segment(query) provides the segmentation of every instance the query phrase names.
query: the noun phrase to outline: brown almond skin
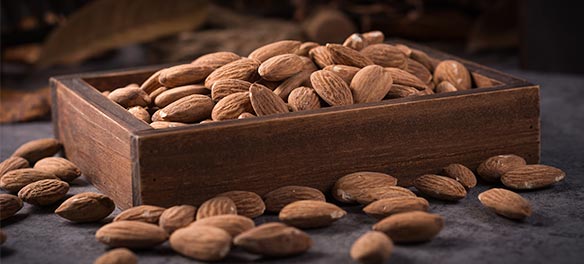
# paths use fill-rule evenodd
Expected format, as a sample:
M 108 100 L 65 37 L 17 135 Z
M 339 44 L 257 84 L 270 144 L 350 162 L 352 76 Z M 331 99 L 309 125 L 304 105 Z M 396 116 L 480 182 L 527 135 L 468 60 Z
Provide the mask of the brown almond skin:
M 159 114 L 162 119 L 156 121 L 166 121 L 188 123 L 196 122 L 210 118 L 214 104 L 213 100 L 206 95 L 194 94 L 182 98 L 161 109 Z
M 379 31 L 371 31 L 369 32 L 363 33 L 362 36 L 370 45 L 373 44 L 383 43 L 385 38 L 383 32 Z
M 415 76 L 423 82 L 427 84 L 432 83 L 433 76 L 432 74 L 425 66 L 418 62 L 408 57 L 407 61 L 407 65 L 405 69 L 408 72 Z
M 245 112 L 241 114 L 240 114 L 237 119 L 244 119 L 248 118 L 257 117 L 256 115 L 246 112 Z
M 262 116 L 276 114 L 285 113 L 289 112 L 288 106 L 286 104 L 282 99 L 272 91 L 266 87 L 260 84 L 254 83 L 249 87 L 250 95 L 250 99 L 253 109 L 257 116 Z
M 201 225 L 206 226 L 211 226 L 222 229 L 234 237 L 242 233 L 255 227 L 254 221 L 249 218 L 244 216 L 236 215 L 228 214 L 230 215 L 218 215 L 209 217 L 192 222 L 189 226 L 197 226 Z
M 406 45 L 400 44 L 396 44 L 395 47 L 397 48 L 408 57 L 410 57 L 412 52 L 412 49 L 410 48 Z
M 346 39 L 345 40 L 342 45 L 349 48 L 359 51 L 366 47 L 367 47 L 368 43 L 367 40 L 364 39 L 361 34 L 355 33 L 351 35 Z
M 415 211 L 410 212 L 405 212 L 392 215 L 380 221 L 373 226 L 373 230 L 383 232 L 392 239 L 395 243 L 415 243 L 428 241 L 434 238 L 442 229 L 444 225 L 444 220 L 440 215 L 427 213 L 428 212 Z
M 361 103 L 378 102 L 382 100 L 392 87 L 393 80 L 390 74 L 385 71 L 383 67 L 376 65 L 370 65 L 363 68 L 355 74 L 350 84 L 350 88 L 352 92 L 353 98 L 355 103 Z
M 218 215 L 231 214 L 237 214 L 237 207 L 235 203 L 230 198 L 226 197 L 215 197 L 206 201 L 199 207 L 197 212 L 196 219 L 199 220 L 204 218 Z
M 281 223 L 274 222 L 265 224 L 259 226 L 244 232 L 234 238 L 234 244 L 248 252 L 255 254 L 272 257 L 283 257 L 297 255 L 308 251 L 312 245 L 312 241 L 308 234 L 296 228 L 287 226 Z
M 546 165 L 536 164 L 538 165 L 527 165 L 515 168 L 504 173 L 500 181 L 506 186 L 510 188 L 526 190 L 544 188 L 550 186 L 563 180 L 566 176 L 565 172 L 560 169 Z
M 143 248 L 150 248 L 163 243 L 168 238 L 168 234 L 160 227 L 156 225 L 137 221 L 117 221 L 109 224 L 105 225 L 98 229 L 95 235 L 96 239 L 100 242 L 111 247 Z
M 139 88 L 136 84 L 131 84 L 125 87 L 118 88 L 112 91 L 108 96 L 109 99 L 115 102 L 125 108 L 136 106 L 140 106 L 144 107 L 148 106 L 151 102 L 149 95 L 143 90 Z
M 309 51 L 309 55 L 316 65 L 317 65 L 321 68 L 323 68 L 327 66 L 335 64 L 332 57 L 331 52 L 324 46 L 319 46 L 314 48 Z
M 26 168 L 24 169 L 19 169 L 10 171 L 3 175 L 0 181 L 0 187 L 10 192 L 17 192 L 27 185 L 33 183 L 37 181 L 49 179 L 60 179 L 52 173 L 49 173 L 32 168 Z
M 151 123 L 150 122 L 150 126 L 155 129 L 161 129 L 173 127 L 177 127 L 189 125 L 184 123 L 178 122 L 160 121 L 155 121 Z
M 29 164 L 33 164 L 37 161 L 43 158 L 52 156 L 56 154 L 60 151 L 62 146 L 56 139 L 50 138 L 39 139 L 30 141 L 22 145 L 11 155 L 21 157 L 27 160 Z
M 436 93 L 440 93 L 453 92 L 458 91 L 454 85 L 447 81 L 442 81 L 435 87 Z
M 264 195 L 264 201 L 266 206 L 266 210 L 270 212 L 278 212 L 287 205 L 294 202 L 302 200 L 312 200 L 325 202 L 326 200 L 325 195 L 319 190 L 314 188 L 303 186 L 285 186 L 276 189 Z
M 289 100 L 289 96 L 292 91 L 293 90 L 307 82 L 310 82 L 310 76 L 313 70 L 305 70 L 294 75 L 280 83 L 274 90 L 274 93 L 284 100 Z
M 361 69 L 356 67 L 344 65 L 328 65 L 330 66 L 326 66 L 323 70 L 331 71 L 332 72 L 336 74 L 344 80 L 347 84 L 351 84 L 352 79 L 353 79 L 356 74 L 356 73 Z
M 226 197 L 231 199 L 235 203 L 237 210 L 237 215 L 245 216 L 251 218 L 255 218 L 262 215 L 265 210 L 265 205 L 261 197 L 257 194 L 253 192 L 245 191 L 229 191 L 217 195 L 217 197 Z
M 138 119 L 143 121 L 147 123 L 149 123 L 151 122 L 151 118 L 149 112 L 143 107 L 139 106 L 135 106 L 128 109 L 128 112 Z
M 386 96 L 387 99 L 391 99 L 408 97 L 413 96 L 419 96 L 419 90 L 413 87 L 407 86 L 402 85 L 393 83 L 392 86 L 388 92 Z
M 159 226 L 163 228 L 168 234 L 172 234 L 175 231 L 180 228 L 186 227 L 194 221 L 197 208 L 193 206 L 189 205 L 177 205 L 167 209 L 160 215 L 159 220 Z
M 303 62 L 299 55 L 291 54 L 283 54 L 272 57 L 265 61 L 259 66 L 258 71 L 259 75 L 265 80 L 270 81 L 281 81 L 298 73 L 303 70 Z
M 378 219 L 382 219 L 389 216 L 394 214 L 412 211 L 428 211 L 429 205 L 428 201 L 426 199 L 418 197 L 403 196 L 399 197 L 386 198 L 375 201 L 363 208 L 363 210 L 366 214 L 370 216 Z
M 414 181 L 414 185 L 418 191 L 420 191 L 422 194 L 436 199 L 448 201 L 455 201 L 465 198 L 467 193 L 464 187 L 457 181 L 451 178 L 437 175 L 427 174 L 419 177 Z
M 159 87 L 151 93 L 149 95 L 152 101 L 154 102 L 157 97 L 162 93 L 168 90 L 170 90 L 166 87 Z
M 95 260 L 94 264 L 137 264 L 138 260 L 137 256 L 131 251 L 125 248 L 119 248 L 110 250 L 102 255 L 97 259 Z
M 21 199 L 18 197 L 14 195 L 8 194 L 0 194 L 0 221 L 8 218 L 13 216 L 14 215 L 23 207 L 23 203 Z
M 193 94 L 207 95 L 211 92 L 208 89 L 201 85 L 193 84 L 195 85 L 188 85 L 176 87 L 165 91 L 158 95 L 154 101 L 155 105 L 161 108 L 163 108 L 172 103 L 180 99 Z
M 102 220 L 111 214 L 115 209 L 115 205 L 112 199 L 105 195 L 91 192 L 86 192 L 77 194 L 64 201 L 55 211 L 57 215 L 70 221 L 78 223 L 97 222 Z
M 362 196 L 368 196 L 367 192 L 371 189 L 378 188 L 382 186 L 395 186 L 397 183 L 397 179 L 385 173 L 373 172 L 355 172 L 344 176 L 337 180 L 332 189 L 332 194 L 335 199 L 341 202 L 348 203 L 355 203 Z
M 504 189 L 498 188 L 494 188 L 480 193 L 478 196 L 479 201 L 486 207 L 493 211 L 497 214 L 510 219 L 521 220 L 528 217 L 532 214 L 532 210 L 529 202 L 518 194 L 514 192 Z
M 257 72 L 261 62 L 258 60 L 250 58 L 242 58 L 242 59 L 234 61 L 223 66 L 215 70 L 206 78 L 204 83 L 207 88 L 211 89 L 214 83 L 219 80 L 226 79 L 235 79 L 244 80 L 250 82 L 254 82 L 259 76 Z
M 10 171 L 18 169 L 29 168 L 29 162 L 25 159 L 21 157 L 17 156 L 12 156 L 0 163 L 0 179 L 6 173 Z
M 303 42 L 296 53 L 296 55 L 309 57 L 309 52 L 310 50 L 319 46 L 319 44 L 315 42 Z
M 337 64 L 353 66 L 360 68 L 370 65 L 375 64 L 371 60 L 357 51 L 339 44 L 326 44 L 326 47 L 330 53 L 334 64 Z
M 279 213 L 279 219 L 286 224 L 300 228 L 316 228 L 328 226 L 346 215 L 346 211 L 333 204 L 320 201 L 308 200 L 296 201 L 285 206 Z
M 159 219 L 161 215 L 165 210 L 165 208 L 157 206 L 149 205 L 139 205 L 141 206 L 136 206 L 123 211 L 114 218 L 113 222 L 120 221 L 137 221 L 154 224 L 159 224 Z
M 370 45 L 365 48 L 361 50 L 361 54 L 370 59 L 373 63 L 383 67 L 393 67 L 403 69 L 407 68 L 407 57 L 398 49 L 395 46 L 383 43 Z
M 213 108 L 211 116 L 213 121 L 216 121 L 232 119 L 237 119 L 239 115 L 245 112 L 254 112 L 250 97 L 249 92 L 237 92 L 227 96 L 219 101 Z
M 49 205 L 55 203 L 65 197 L 65 196 L 69 190 L 69 184 L 63 181 L 59 180 L 54 180 L 51 179 L 47 180 L 41 180 L 27 185 L 21 189 L 18 193 L 18 197 L 25 202 L 33 205 L 42 206 Z
M 196 260 L 205 261 L 217 261 L 222 259 L 230 252 L 232 237 L 225 231 L 219 228 L 208 226 L 190 226 L 190 227 L 177 230 L 170 236 L 169 241 L 171 248 L 175 251 L 185 256 Z
M 160 84 L 165 87 L 169 88 L 181 86 L 198 83 L 205 79 L 210 73 L 214 71 L 214 68 L 205 65 L 195 64 L 182 64 L 165 69 L 161 71 L 158 79 Z
M 150 94 L 160 87 L 163 86 L 158 80 L 160 75 L 160 72 L 165 69 L 160 69 L 162 70 L 157 71 L 141 84 L 140 89 L 142 89 L 145 93 Z
M 504 173 L 515 168 L 523 166 L 527 164 L 524 158 L 511 154 L 505 155 L 499 155 L 491 157 L 486 160 L 480 164 L 477 170 L 478 175 L 483 179 L 489 182 L 494 182 L 498 181 Z
M 211 68 L 216 69 L 231 62 L 241 59 L 242 57 L 232 52 L 221 51 L 217 52 L 211 53 L 201 56 L 193 61 L 192 64 L 206 66 Z
M 318 95 L 326 102 L 331 106 L 350 105 L 354 103 L 353 97 L 349 86 L 342 78 L 335 74 L 329 71 L 320 70 L 312 73 L 310 79 L 312 86 Z
M 49 157 L 40 160 L 34 165 L 34 169 L 48 173 L 53 174 L 62 180 L 68 182 L 72 181 L 80 176 L 81 176 L 81 172 L 79 168 L 75 164 L 68 160 L 60 157 Z
M 385 70 L 390 73 L 391 76 L 393 80 L 393 84 L 403 85 L 404 86 L 413 87 L 419 90 L 425 90 L 429 88 L 427 84 L 414 75 L 404 70 L 396 68 L 386 67 Z
M 434 70 L 434 65 L 431 58 L 424 52 L 420 50 L 416 49 L 411 49 L 411 55 L 407 55 L 412 59 L 418 62 L 428 69 L 428 71 L 433 72 Z
M 454 179 L 461 183 L 466 189 L 469 189 L 475 187 L 477 183 L 476 177 L 472 171 L 467 167 L 461 164 L 451 164 L 444 168 L 443 169 L 443 175 Z
M 304 87 L 298 87 L 291 92 L 288 98 L 288 106 L 295 112 L 309 110 L 320 109 L 321 107 L 319 98 L 316 92 L 312 88 Z
M 378 231 L 369 231 L 363 235 L 356 240 L 352 246 L 350 251 L 350 255 L 353 260 L 360 263 L 367 264 L 375 264 L 384 263 L 388 260 L 391 255 L 393 251 L 394 247 L 393 243 L 389 237 L 383 233 Z
M 365 192 L 360 195 L 356 196 L 356 201 L 361 204 L 366 205 L 378 200 L 382 199 L 398 197 L 416 197 L 416 195 L 410 190 L 406 188 L 398 186 L 390 186 L 384 185 L 386 186 L 381 186 L 377 187 L 369 188 Z
M 214 101 L 218 101 L 222 99 L 231 94 L 238 92 L 245 92 L 249 91 L 249 87 L 251 86 L 251 83 L 247 81 L 234 79 L 222 79 L 224 80 L 219 80 L 215 82 L 211 88 L 211 96 Z
M 273 42 L 260 47 L 253 51 L 248 55 L 249 58 L 258 60 L 263 62 L 275 56 L 285 54 L 293 54 L 297 53 L 301 45 L 301 41 L 291 40 L 283 40 L 281 41 Z
M 433 80 L 437 84 L 443 81 L 447 81 L 454 85 L 458 90 L 466 90 L 471 89 L 471 78 L 469 72 L 463 64 L 457 61 L 453 60 L 444 60 L 438 64 L 434 70 Z

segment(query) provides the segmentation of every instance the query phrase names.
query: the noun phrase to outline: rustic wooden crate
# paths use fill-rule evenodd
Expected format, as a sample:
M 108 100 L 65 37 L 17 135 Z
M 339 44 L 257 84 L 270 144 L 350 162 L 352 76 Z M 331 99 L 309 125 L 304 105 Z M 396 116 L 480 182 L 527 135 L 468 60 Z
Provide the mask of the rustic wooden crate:
M 387 100 L 382 102 L 327 108 L 317 110 L 156 130 L 136 119 L 123 108 L 99 93 L 134 82 L 141 84 L 156 68 L 63 76 L 51 79 L 55 134 L 63 143 L 66 156 L 76 163 L 96 187 L 113 198 L 119 207 L 124 208 L 140 204 L 167 206 L 178 204 L 198 204 L 218 193 L 231 190 L 249 190 L 261 195 L 283 185 L 306 185 L 326 191 L 340 176 L 357 171 L 382 171 L 398 177 L 401 185 L 409 185 L 415 177 L 425 173 L 438 173 L 443 166 L 457 162 L 474 168 L 486 158 L 497 154 L 514 153 L 524 157 L 530 164 L 539 162 L 540 138 L 539 86 L 483 66 L 423 47 L 416 46 L 438 59 L 454 58 L 464 63 L 474 75 L 475 81 L 491 81 L 497 85 L 493 87 L 401 99 Z

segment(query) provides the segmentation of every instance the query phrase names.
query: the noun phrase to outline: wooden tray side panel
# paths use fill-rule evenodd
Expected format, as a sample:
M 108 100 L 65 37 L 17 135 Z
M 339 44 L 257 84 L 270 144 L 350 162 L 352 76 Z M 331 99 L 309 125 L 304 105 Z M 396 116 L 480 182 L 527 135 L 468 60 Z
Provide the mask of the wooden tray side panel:
M 529 163 L 538 163 L 540 150 L 539 98 L 539 87 L 533 86 L 465 94 L 387 105 L 365 105 L 361 108 L 302 115 L 285 115 L 260 122 L 242 120 L 219 126 L 203 125 L 199 129 L 169 131 L 157 133 L 138 132 L 135 144 L 139 163 L 135 165 L 138 173 L 134 175 L 140 182 L 138 193 L 142 203 L 166 206 L 177 204 L 198 204 L 220 192 L 235 190 L 247 190 L 256 192 L 261 195 L 278 187 L 292 184 L 310 186 L 326 191 L 340 177 L 348 173 L 365 170 L 386 172 L 399 178 L 401 185 L 410 185 L 415 177 L 425 173 L 438 173 L 442 167 L 452 163 L 462 163 L 474 169 L 482 160 L 497 154 L 514 153 L 525 157 Z
M 71 87 L 70 80 L 59 81 L 53 79 L 51 83 L 54 103 L 53 112 L 55 131 L 55 136 L 63 143 L 65 155 L 80 168 L 84 175 L 100 190 L 113 199 L 118 207 L 125 208 L 132 206 L 132 168 L 130 136 L 130 132 L 125 128 L 67 87 Z

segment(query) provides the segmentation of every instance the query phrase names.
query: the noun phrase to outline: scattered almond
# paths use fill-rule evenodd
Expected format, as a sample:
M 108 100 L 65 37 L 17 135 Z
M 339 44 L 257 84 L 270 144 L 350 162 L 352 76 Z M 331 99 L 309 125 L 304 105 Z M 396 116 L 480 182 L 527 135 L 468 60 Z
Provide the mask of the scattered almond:
M 233 237 L 237 236 L 241 233 L 251 229 L 255 227 L 254 221 L 247 217 L 239 215 L 227 214 L 229 215 L 218 215 L 209 217 L 192 222 L 189 226 L 210 226 L 222 229 L 228 233 Z
M 23 169 L 18 169 L 10 171 L 4 174 L 0 180 L 0 188 L 4 189 L 10 192 L 17 192 L 27 185 L 41 180 L 52 179 L 58 180 L 59 178 L 53 174 L 42 171 L 32 168 L 25 168 Z
M 54 212 L 61 217 L 73 222 L 81 223 L 92 222 L 98 222 L 110 215 L 115 209 L 115 205 L 112 199 L 105 195 L 91 192 L 86 192 L 77 194 L 64 201 Z
M 442 217 L 436 214 L 431 214 L 426 212 L 416 211 L 406 212 L 392 215 L 382 220 L 373 226 L 373 230 L 382 232 L 389 236 L 395 243 L 411 243 L 428 241 L 434 238 L 442 229 L 444 225 L 444 221 Z
M 95 235 L 96 239 L 100 242 L 111 247 L 143 248 L 149 248 L 163 243 L 168 238 L 168 234 L 160 227 L 156 225 L 148 223 L 136 221 L 117 221 L 107 224 L 98 229 Z
M 43 206 L 52 204 L 64 198 L 69 190 L 69 186 L 66 182 L 59 180 L 49 179 L 47 180 L 43 180 L 37 181 L 27 185 L 21 189 L 18 193 L 18 197 L 23 200 L 23 201 L 33 205 Z
M 69 160 L 59 157 L 48 157 L 40 160 L 34 165 L 34 169 L 55 175 L 63 181 L 70 182 L 82 175 L 79 168 Z
M 477 183 L 476 177 L 472 171 L 467 167 L 461 164 L 451 164 L 444 168 L 443 169 L 444 176 L 452 178 L 459 182 L 467 189 L 475 187 Z
M 138 260 L 137 256 L 131 251 L 125 248 L 116 248 L 118 249 L 113 249 L 100 256 L 93 264 L 137 264 Z
M 283 257 L 295 255 L 303 253 L 309 250 L 312 245 L 312 240 L 306 233 L 296 228 L 287 226 L 281 223 L 267 223 L 246 231 L 235 237 L 234 242 L 235 245 L 251 253 L 272 257 Z
M 196 219 L 199 220 L 204 218 L 213 216 L 217 215 L 232 214 L 237 214 L 237 208 L 235 203 L 230 198 L 226 197 L 215 197 L 206 201 L 199 207 L 196 215 Z
M 507 218 L 520 220 L 525 218 L 531 215 L 532 211 L 529 202 L 518 194 L 514 192 L 507 190 L 499 188 L 494 188 L 483 192 L 478 195 L 478 198 L 483 205 L 498 214 Z
M 165 208 L 157 206 L 149 205 L 139 205 L 141 206 L 136 206 L 123 211 L 114 218 L 113 222 L 120 221 L 138 221 L 153 224 L 159 224 L 159 219 L 162 214 L 165 210 Z
M 225 231 L 219 228 L 208 226 L 190 226 L 188 227 L 177 230 L 170 236 L 169 241 L 171 248 L 175 251 L 187 257 L 198 260 L 205 261 L 217 261 L 222 259 L 230 252 L 232 237 Z
M 385 186 L 395 186 L 397 183 L 397 179 L 385 173 L 373 172 L 356 172 L 344 176 L 337 180 L 332 189 L 332 194 L 335 199 L 341 202 L 350 203 L 354 203 L 361 199 L 362 196 L 368 196 L 367 192 L 372 189 L 373 189 Z
M 464 198 L 467 193 L 464 187 L 459 182 L 454 179 L 448 177 L 436 175 L 428 174 L 418 177 L 414 182 L 414 186 L 423 194 L 430 197 L 441 200 L 452 201 L 456 201 Z
M 516 155 L 509 154 L 507 155 L 499 155 L 491 157 L 481 163 L 477 169 L 478 175 L 483 179 L 487 181 L 492 182 L 498 181 L 504 173 L 512 169 L 526 165 L 525 159 Z
M 325 197 L 323 193 L 317 189 L 309 187 L 303 186 L 285 186 L 276 189 L 268 193 L 264 197 L 264 201 L 266 206 L 266 210 L 272 212 L 279 212 L 285 206 L 291 203 L 302 200 L 326 201 Z
M 8 194 L 0 194 L 0 221 L 4 220 L 14 215 L 23 207 L 23 203 L 21 199 L 18 197 L 14 195 Z
M 386 263 L 393 251 L 394 246 L 393 243 L 389 237 L 383 233 L 378 231 L 369 231 L 363 235 L 356 240 L 352 246 L 350 251 L 350 255 L 353 260 L 360 263 L 367 264 L 373 264 Z
M 527 165 L 514 168 L 504 173 L 501 177 L 501 182 L 507 187 L 515 189 L 536 189 L 550 186 L 563 180 L 566 176 L 565 172 L 557 168 L 550 166 L 537 164 L 539 165 Z
M 196 207 L 189 205 L 178 205 L 165 209 L 159 217 L 159 226 L 163 228 L 168 234 L 171 234 L 178 229 L 185 227 L 192 223 L 195 219 L 195 215 L 197 210 Z
M 17 156 L 12 156 L 0 163 L 0 179 L 6 173 L 10 171 L 18 169 L 29 168 L 29 162 L 25 159 L 21 157 Z
M 56 139 L 50 138 L 39 139 L 30 141 L 22 145 L 16 149 L 12 156 L 16 156 L 21 157 L 27 160 L 29 164 L 33 164 L 37 161 L 43 158 L 52 156 L 56 154 L 60 151 L 62 146 Z
M 426 199 L 418 197 L 404 196 L 399 197 L 386 198 L 375 201 L 363 208 L 363 211 L 368 215 L 378 219 L 381 219 L 394 214 L 399 213 L 413 211 L 427 211 L 429 207 L 429 203 Z
M 245 216 L 250 218 L 254 218 L 260 216 L 264 213 L 265 209 L 265 205 L 261 197 L 254 192 L 244 191 L 230 191 L 216 195 L 219 197 L 226 197 L 231 199 L 235 203 L 237 210 L 237 215 Z
M 280 221 L 292 226 L 300 228 L 315 228 L 328 226 L 339 219 L 345 216 L 347 214 L 344 210 L 333 204 L 320 201 L 307 200 L 293 202 L 287 205 L 280 211 L 279 216 Z

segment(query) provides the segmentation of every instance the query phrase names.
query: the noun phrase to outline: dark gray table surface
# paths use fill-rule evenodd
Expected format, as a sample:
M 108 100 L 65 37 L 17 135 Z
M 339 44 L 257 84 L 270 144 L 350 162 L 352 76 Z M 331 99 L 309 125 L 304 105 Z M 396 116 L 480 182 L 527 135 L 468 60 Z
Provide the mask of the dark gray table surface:
M 552 188 L 520 193 L 532 203 L 534 214 L 523 222 L 515 222 L 497 216 L 483 208 L 476 197 L 481 192 L 490 187 L 482 184 L 470 191 L 467 197 L 458 203 L 447 204 L 431 200 L 431 211 L 443 215 L 445 219 L 445 229 L 431 242 L 417 245 L 397 246 L 389 262 L 396 263 L 584 263 L 584 177 L 583 173 L 584 123 L 584 76 L 518 71 L 512 58 L 491 56 L 474 58 L 480 62 L 521 77 L 542 86 L 541 95 L 542 143 L 542 163 L 559 167 L 567 172 L 567 179 Z M 41 208 L 25 205 L 16 217 L 2 222 L 2 228 L 8 236 L 8 240 L 0 249 L 0 263 L 91 263 L 108 248 L 94 240 L 94 234 L 100 224 L 72 224 L 53 214 L 54 208 Z M 314 240 L 314 245 L 308 253 L 293 258 L 274 260 L 261 259 L 234 249 L 225 262 L 245 262 L 254 260 L 277 263 L 351 263 L 348 252 L 354 240 L 369 229 L 374 221 L 360 212 L 360 206 L 345 207 L 349 214 L 331 227 L 307 231 Z M 29 140 L 52 136 L 52 126 L 48 121 L 0 126 L 0 158 L 5 159 L 21 144 Z M 194 261 L 174 254 L 166 243 L 153 250 L 137 252 L 140 263 L 190 263 Z M 72 186 L 70 194 L 98 190 L 80 178 Z M 255 222 L 275 221 L 276 216 L 262 216 Z

